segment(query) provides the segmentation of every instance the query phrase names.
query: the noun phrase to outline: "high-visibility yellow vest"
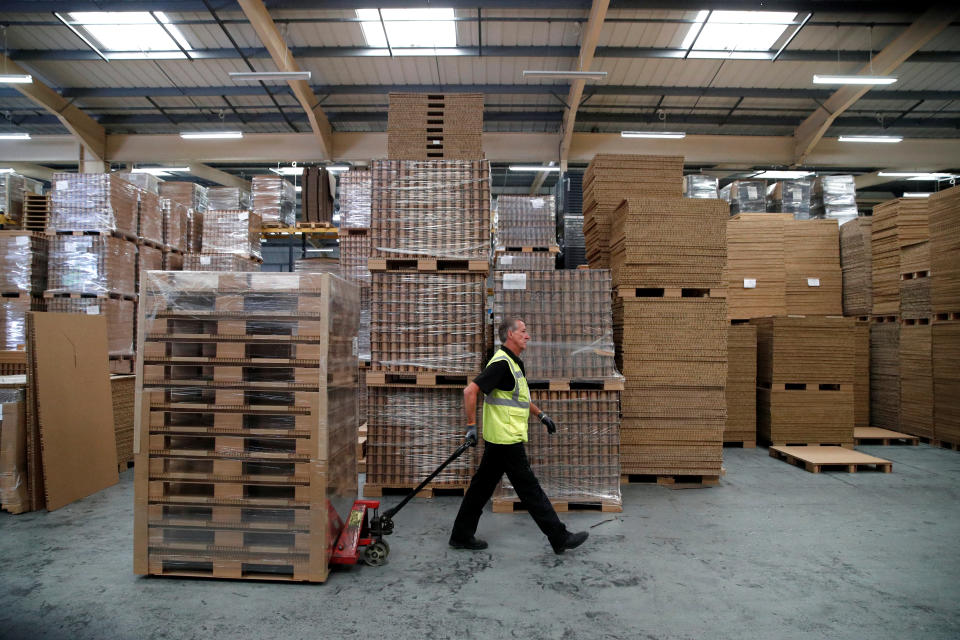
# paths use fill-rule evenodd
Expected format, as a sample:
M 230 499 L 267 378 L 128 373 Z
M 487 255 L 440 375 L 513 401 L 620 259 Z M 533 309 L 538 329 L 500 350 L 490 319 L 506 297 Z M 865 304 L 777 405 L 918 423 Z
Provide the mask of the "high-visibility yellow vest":
M 506 362 L 515 380 L 513 391 L 495 389 L 484 397 L 483 418 L 483 439 L 495 444 L 511 444 L 529 441 L 527 434 L 530 398 L 529 388 L 523 372 L 508 354 L 499 348 L 486 366 L 502 360 Z

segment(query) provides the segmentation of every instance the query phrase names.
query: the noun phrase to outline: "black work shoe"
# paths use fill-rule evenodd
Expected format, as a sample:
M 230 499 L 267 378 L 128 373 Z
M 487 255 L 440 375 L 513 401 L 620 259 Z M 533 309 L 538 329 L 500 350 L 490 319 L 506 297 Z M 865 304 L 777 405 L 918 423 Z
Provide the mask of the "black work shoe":
M 449 541 L 449 546 L 455 549 L 462 549 L 476 551 L 486 549 L 488 546 L 487 542 L 473 536 L 467 540 L 456 540 L 452 538 Z
M 589 534 L 585 532 L 568 533 L 566 539 L 559 543 L 551 543 L 553 549 L 556 554 L 561 554 L 566 550 L 574 549 L 584 543 L 587 539 Z

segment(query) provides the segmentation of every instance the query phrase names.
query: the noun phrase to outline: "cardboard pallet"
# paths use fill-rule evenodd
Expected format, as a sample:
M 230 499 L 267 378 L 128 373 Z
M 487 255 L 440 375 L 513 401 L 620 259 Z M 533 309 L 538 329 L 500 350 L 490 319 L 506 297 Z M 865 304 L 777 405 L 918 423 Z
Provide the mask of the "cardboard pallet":
M 812 473 L 819 473 L 823 471 L 839 469 L 851 473 L 866 469 L 872 469 L 885 473 L 892 473 L 892 462 L 883 459 L 840 447 L 811 445 L 799 447 L 783 446 L 775 446 L 770 448 L 769 455 L 793 465 L 801 467 Z
M 918 446 L 919 442 L 919 437 L 886 429 L 871 427 L 855 427 L 854 432 L 854 440 L 856 445 L 860 445 L 879 444 L 885 446 L 900 444 Z

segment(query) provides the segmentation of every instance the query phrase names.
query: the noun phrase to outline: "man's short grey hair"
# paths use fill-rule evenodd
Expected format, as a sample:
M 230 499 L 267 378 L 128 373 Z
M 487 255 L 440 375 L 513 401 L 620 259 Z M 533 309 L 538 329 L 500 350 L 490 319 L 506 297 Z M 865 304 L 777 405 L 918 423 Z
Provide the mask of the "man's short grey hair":
M 518 323 L 522 321 L 519 317 L 505 318 L 500 324 L 498 328 L 498 336 L 501 344 L 504 344 L 508 340 L 508 331 L 515 331 L 518 327 Z

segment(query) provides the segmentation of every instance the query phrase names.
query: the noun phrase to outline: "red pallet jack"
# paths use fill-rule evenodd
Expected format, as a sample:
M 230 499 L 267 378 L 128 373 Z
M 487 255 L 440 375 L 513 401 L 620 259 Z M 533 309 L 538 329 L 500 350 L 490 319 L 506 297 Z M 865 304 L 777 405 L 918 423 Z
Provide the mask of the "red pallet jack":
M 329 505 L 331 528 L 340 532 L 330 558 L 330 565 L 355 565 L 362 559 L 364 563 L 370 566 L 379 566 L 386 563 L 391 549 L 383 537 L 394 532 L 393 517 L 435 477 L 474 444 L 469 440 L 465 440 L 450 456 L 414 489 L 397 505 L 379 514 L 380 501 L 359 499 L 355 501 L 344 526 L 333 507 Z

